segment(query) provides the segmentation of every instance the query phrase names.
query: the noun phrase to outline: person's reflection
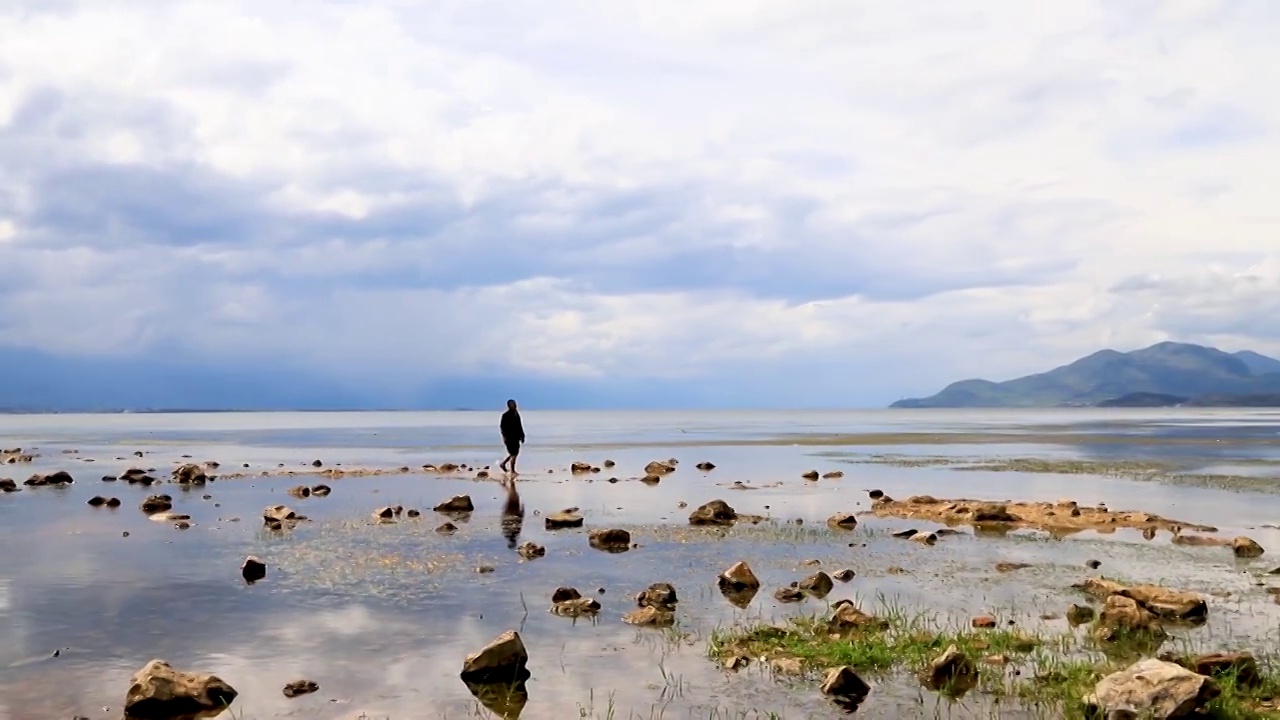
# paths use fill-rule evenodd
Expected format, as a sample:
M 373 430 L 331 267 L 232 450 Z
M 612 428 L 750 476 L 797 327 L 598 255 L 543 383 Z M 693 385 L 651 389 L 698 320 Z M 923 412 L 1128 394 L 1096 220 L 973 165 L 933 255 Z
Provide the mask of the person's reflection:
M 514 478 L 507 477 L 502 480 L 502 484 L 507 493 L 506 501 L 504 505 L 502 521 L 501 520 L 502 532 L 510 549 L 515 549 L 522 527 L 524 512 Z

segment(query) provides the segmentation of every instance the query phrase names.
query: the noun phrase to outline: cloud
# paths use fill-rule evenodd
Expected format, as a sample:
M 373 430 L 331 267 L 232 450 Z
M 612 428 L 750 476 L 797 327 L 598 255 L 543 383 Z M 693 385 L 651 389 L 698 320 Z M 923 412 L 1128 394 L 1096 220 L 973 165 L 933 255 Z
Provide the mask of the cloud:
M 1153 276 L 1201 287 L 1234 279 L 1278 242 L 1267 187 L 1280 154 L 1273 94 L 1278 12 L 1262 0 L 1055 4 L 1035 8 L 1001 0 L 977 8 L 932 1 L 908 5 L 760 0 L 594 4 L 564 0 L 535 4 L 318 1 L 305 16 L 283 2 L 14 2 L 0 18 L 0 320 L 5 345 L 80 356 L 172 356 L 305 367 L 347 385 L 417 390 L 425 379 L 490 377 L 628 383 L 748 382 L 771 403 L 820 398 L 875 405 L 967 375 L 1002 377 L 1040 369 L 1108 345 L 1125 348 L 1168 338 L 1275 349 L 1275 334 L 1247 303 L 1274 287 L 1270 270 L 1204 305 L 1134 290 L 1132 278 Z

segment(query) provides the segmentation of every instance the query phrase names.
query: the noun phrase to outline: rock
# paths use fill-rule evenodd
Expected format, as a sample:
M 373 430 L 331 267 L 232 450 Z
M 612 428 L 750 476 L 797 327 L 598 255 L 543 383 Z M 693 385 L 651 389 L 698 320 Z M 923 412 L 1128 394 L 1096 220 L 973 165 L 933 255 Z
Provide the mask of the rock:
M 610 459 L 606 459 L 603 464 L 603 467 L 608 468 L 612 468 L 616 466 L 616 462 Z
M 828 629 L 833 633 L 844 635 L 852 631 L 871 629 L 878 629 L 887 627 L 887 622 L 876 618 L 861 611 L 851 600 L 840 600 L 834 605 L 832 618 L 828 622 Z
M 908 529 L 891 533 L 890 536 L 898 539 L 912 539 L 919 531 L 914 528 Z
M 1101 562 L 1095 559 L 1091 559 L 1085 563 L 1086 567 L 1090 569 L 1097 569 L 1101 566 Z
M 310 491 L 311 495 L 317 497 L 324 497 L 330 495 L 332 491 L 331 486 L 320 484 L 311 488 Z
M 589 473 L 592 472 L 592 467 L 590 464 L 582 462 L 573 462 L 570 469 L 572 473 L 577 474 Z
M 0 492 L 11 493 L 20 491 L 15 481 L 8 478 L 0 478 Z
M 175 522 L 190 521 L 189 515 L 165 511 L 149 514 L 148 519 L 154 522 Z
M 201 466 L 194 464 L 185 464 L 173 470 L 172 475 L 175 482 L 182 485 L 204 485 L 209 479 Z
M 93 507 L 99 507 L 104 505 L 107 503 L 107 499 L 103 497 L 99 496 L 95 496 L 87 501 L 87 504 Z
M 821 687 L 821 692 L 825 695 L 835 697 L 864 697 L 870 693 L 870 686 L 856 674 L 853 669 L 847 666 L 843 666 L 829 669 Z
M 1198 594 L 1151 585 L 1141 585 L 1127 586 L 1101 578 L 1090 578 L 1072 587 L 1104 600 L 1113 595 L 1133 598 L 1139 605 L 1162 618 L 1193 622 L 1201 622 L 1206 618 L 1208 609 L 1206 601 Z
M 1029 568 L 1033 566 L 1028 563 L 1001 562 L 996 564 L 995 568 L 997 572 L 1006 573 Z
M 296 680 L 285 685 L 282 691 L 285 697 L 291 698 L 313 693 L 319 691 L 319 685 L 313 681 L 307 680 Z
M 530 560 L 546 556 L 546 548 L 531 541 L 527 541 L 519 546 L 517 551 L 520 556 L 526 560 Z
M 805 480 L 814 481 L 818 480 L 820 478 L 820 474 L 815 470 L 806 471 L 802 476 Z
M 417 518 L 421 517 L 421 511 L 414 509 L 410 509 L 404 512 L 405 516 L 409 518 Z M 398 508 L 401 506 L 395 506 Z
M 547 530 L 551 530 L 582 527 L 584 522 L 583 517 L 575 512 L 566 511 L 548 514 L 545 519 L 545 526 Z
M 162 660 L 153 660 L 133 675 L 124 703 L 124 710 L 126 717 L 142 720 L 166 720 L 223 710 L 231 704 L 238 694 L 230 685 L 214 675 L 183 672 L 175 670 Z
M 737 562 L 721 574 L 718 579 L 718 584 L 722 589 L 739 590 L 755 590 L 760 588 L 760 582 L 746 562 Z
M 448 513 L 457 513 L 474 512 L 474 507 L 471 498 L 467 495 L 457 495 L 441 503 L 434 508 L 435 512 Z
M 973 508 L 972 515 L 973 522 L 983 522 L 1006 523 L 1017 522 L 1018 518 L 1010 513 L 1006 504 L 1000 503 L 982 503 Z
M 774 595 L 775 599 L 783 603 L 791 603 L 800 602 L 805 599 L 805 594 L 799 588 L 788 586 L 777 590 Z
M 662 475 L 674 472 L 675 468 L 675 463 L 669 462 L 654 461 L 647 464 L 644 469 L 646 474 L 655 475 Z
M 732 655 L 724 660 L 723 666 L 726 670 L 735 671 L 746 667 L 750 665 L 751 659 L 744 655 Z
M 776 658 L 769 661 L 769 665 L 775 674 L 787 676 L 800 676 L 804 674 L 804 668 L 802 662 L 796 658 Z
M 1095 619 L 1096 613 L 1092 607 L 1076 604 L 1072 604 L 1068 609 L 1066 615 L 1069 624 L 1073 627 L 1090 623 Z
M 289 489 L 288 493 L 295 498 L 306 498 L 311 496 L 311 488 L 307 486 L 296 486 Z
M 886 499 L 885 493 L 881 490 L 877 489 L 872 489 L 868 494 L 870 499 L 874 501 L 880 501 Z
M 279 529 L 296 524 L 296 522 L 307 519 L 282 504 L 265 508 L 263 512 L 264 525 L 272 529 Z
M 638 594 L 636 600 L 639 607 L 652 607 L 662 610 L 672 611 L 678 602 L 678 598 L 674 586 L 669 583 L 662 582 L 650 585 L 648 589 Z
M 831 471 L 826 473 L 821 476 L 825 479 L 835 479 L 844 477 L 844 471 Z
M 458 529 L 452 522 L 446 522 L 436 528 L 435 532 L 442 534 L 454 534 Z
M 1094 637 L 1103 642 L 1118 640 L 1164 640 L 1166 634 L 1156 615 L 1143 607 L 1132 598 L 1119 595 L 1113 595 L 1108 597 L 1097 620 Z
M 928 666 L 921 671 L 920 678 L 922 684 L 934 691 L 943 691 L 949 694 L 959 695 L 976 685 L 978 678 L 977 668 L 971 660 L 953 644 L 941 655 L 930 662 Z
M 661 482 L 662 476 L 657 474 L 647 474 L 640 479 L 640 482 L 650 486 L 658 485 Z
M 1247 688 L 1259 686 L 1261 679 L 1257 662 L 1253 655 L 1247 652 L 1237 652 L 1233 653 L 1216 653 L 1201 655 L 1191 660 L 1189 669 L 1200 675 L 1217 679 L 1225 677 L 1232 678 L 1235 684 Z
M 601 604 L 593 598 L 576 597 L 552 603 L 551 613 L 566 617 L 577 617 L 598 614 L 601 608 Z
M 854 571 L 846 568 L 836 572 L 832 577 L 839 582 L 846 583 L 852 580 L 857 575 Z
M 480 565 L 473 570 L 478 574 L 488 574 L 493 573 L 497 570 L 493 566 L 487 565 Z
M 575 588 L 562 586 L 558 588 L 553 592 L 552 603 L 555 604 L 581 598 L 581 594 Z
M 1138 662 L 1126 669 L 1104 677 L 1096 686 L 1093 694 L 1085 702 L 1097 715 L 1139 717 L 1161 720 L 1190 716 L 1220 694 L 1220 690 L 1212 679 L 1192 672 L 1176 664 L 1151 658 Z
M 827 522 L 828 526 L 845 529 L 851 529 L 857 526 L 858 522 L 854 513 L 846 512 L 840 512 L 828 518 Z
M 811 594 L 819 598 L 824 598 L 831 592 L 834 587 L 831 577 L 824 572 L 818 572 L 800 581 L 798 585 L 798 589 Z
M 627 614 L 623 618 L 623 622 L 632 625 L 654 627 L 668 627 L 674 625 L 676 615 L 671 611 L 650 606 L 641 608 Z
M 737 514 L 735 510 L 722 500 L 714 500 L 697 508 L 690 516 L 689 521 L 690 525 L 730 525 L 737 520 Z
M 596 529 L 589 532 L 589 543 L 591 547 L 608 552 L 615 553 L 624 552 L 630 549 L 631 543 L 631 537 L 628 531 L 617 529 Z
M 465 658 L 461 674 L 463 680 L 483 684 L 516 682 L 529 678 L 529 673 L 527 669 L 528 655 L 520 635 L 515 631 L 506 631 L 479 651 Z
M 1262 546 L 1250 538 L 1241 536 L 1234 538 L 1231 542 L 1231 546 L 1234 553 L 1237 558 L 1247 559 L 1256 558 L 1262 556 L 1265 551 Z
M 918 532 L 911 536 L 909 540 L 929 546 L 935 545 L 938 539 L 935 533 L 927 532 Z
M 715 469 L 716 465 L 710 462 L 703 461 L 697 464 L 696 467 L 698 470 L 705 471 L 710 471 Z
M 992 629 L 997 627 L 997 619 L 990 615 L 980 615 L 974 617 L 971 621 L 971 626 L 976 629 Z
M 34 487 L 53 486 L 58 486 L 70 484 L 74 482 L 73 478 L 67 471 L 58 471 L 53 473 L 43 475 L 37 474 L 32 476 L 24 482 L 25 485 Z
M 243 562 L 240 570 L 243 578 L 247 583 L 252 584 L 265 578 L 267 573 L 267 567 L 265 563 L 255 556 L 249 556 Z
M 373 518 L 377 520 L 393 520 L 397 514 L 395 506 L 387 506 L 375 510 L 372 514 Z
M 113 497 L 106 500 L 106 506 L 110 508 L 115 508 L 121 506 L 121 501 L 117 498 Z
M 152 495 L 146 498 L 140 505 L 141 511 L 148 514 L 158 513 L 168 511 L 172 509 L 172 498 L 167 495 Z
M 317 459 L 312 461 L 311 465 L 314 467 L 318 468 L 323 467 L 323 463 L 321 460 Z

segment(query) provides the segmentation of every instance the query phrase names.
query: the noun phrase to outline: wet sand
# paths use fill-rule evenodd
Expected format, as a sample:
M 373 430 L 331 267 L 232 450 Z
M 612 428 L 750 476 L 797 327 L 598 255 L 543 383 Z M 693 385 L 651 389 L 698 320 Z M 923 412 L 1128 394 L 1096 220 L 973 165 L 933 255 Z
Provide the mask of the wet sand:
M 985 612 L 1032 631 L 1063 632 L 1066 621 L 1041 619 L 1084 599 L 1071 585 L 1095 573 L 1084 565 L 1098 559 L 1106 575 L 1185 588 L 1208 595 L 1211 610 L 1205 627 L 1178 629 L 1170 645 L 1269 654 L 1280 610 L 1265 588 L 1280 581 L 1262 573 L 1280 564 L 1280 521 L 1272 494 L 1080 473 L 1033 472 L 1028 468 L 957 471 L 949 465 L 863 462 L 871 455 L 945 456 L 957 442 L 955 433 L 924 444 L 915 433 L 889 432 L 850 455 L 840 433 L 819 430 L 803 443 L 736 438 L 725 420 L 715 438 L 681 444 L 676 422 L 653 443 L 555 442 L 526 452 L 518 487 L 525 512 L 517 538 L 546 546 L 547 556 L 527 562 L 511 548 L 501 514 L 508 497 L 496 480 L 420 471 L 424 463 L 496 464 L 498 449 L 481 447 L 468 419 L 455 428 L 444 422 L 411 431 L 443 440 L 421 449 L 374 439 L 401 436 L 385 427 L 317 430 L 189 431 L 186 437 L 96 434 L 95 427 L 14 437 L 1 445 L 39 453 L 30 464 L 0 466 L 0 478 L 67 469 L 77 480 L 68 488 L 30 488 L 0 499 L 0 719 L 56 717 L 116 718 L 131 674 L 155 657 L 182 668 L 216 673 L 241 692 L 233 707 L 235 718 L 491 717 L 458 677 L 462 659 L 508 628 L 520 630 L 531 655 L 526 717 L 842 717 L 810 681 L 776 680 L 760 665 L 731 674 L 707 657 L 707 640 L 717 628 L 823 613 L 838 599 L 853 598 L 871 612 L 881 602 L 926 611 L 958 626 Z M 1227 548 L 1177 545 L 1165 531 L 1148 540 L 1138 528 L 1055 536 L 1029 528 L 994 534 L 966 528 L 927 547 L 892 536 L 922 521 L 862 514 L 852 532 L 824 524 L 837 510 L 869 514 L 873 488 L 892 495 L 1105 504 L 1217 527 L 1221 536 L 1249 535 L 1270 551 L 1258 560 L 1237 560 Z M 909 676 L 875 677 L 872 694 L 857 712 L 863 717 L 994 716 L 994 699 L 971 695 L 956 703 L 919 689 Z M 663 631 L 623 625 L 637 592 L 658 581 L 674 583 L 680 595 L 676 628 Z M 138 465 L 165 479 L 177 464 L 212 459 L 228 477 L 191 490 L 167 483 L 146 488 L 98 480 Z M 1081 445 L 1032 433 L 1025 445 L 1000 432 L 982 452 L 986 458 L 1084 458 Z M 815 571 L 855 570 L 856 577 L 824 598 L 787 606 L 774 601 L 773 590 Z M 748 560 L 765 586 L 746 608 L 735 608 L 716 590 L 715 576 L 737 560 Z M 694 506 L 718 498 L 765 521 L 728 528 L 691 528 L 686 521 Z M 1266 468 L 1276 444 L 1255 440 L 1213 444 L 1212 463 Z M 552 590 L 573 585 L 603 605 L 599 618 L 573 620 L 548 613 Z M 169 493 L 193 525 L 187 530 L 147 520 L 137 505 L 151 493 Z M 477 509 L 448 536 L 434 530 L 448 519 L 430 508 L 460 492 L 470 494 Z M 616 555 L 589 548 L 586 534 L 595 527 L 628 529 L 638 547 Z M 312 518 L 284 534 L 262 529 L 262 508 L 283 503 Z M 548 532 L 542 524 L 547 512 L 580 507 L 585 528 Z M 639 481 L 647 461 L 679 457 L 679 468 L 652 487 Z M 379 525 L 370 513 L 387 504 L 422 510 L 422 517 Z M 267 561 L 269 577 L 249 587 L 238 574 L 247 554 Z M 283 684 L 304 677 L 320 683 L 319 693 L 287 700 Z M 322 481 L 334 489 L 329 497 L 293 498 L 288 488 Z M 1159 442 L 1147 439 L 1132 457 L 1109 455 L 1107 461 L 1146 461 Z M 577 459 L 601 466 L 607 458 L 618 464 L 584 476 L 567 471 Z M 121 508 L 94 508 L 84 503 L 94 495 L 120 497 Z M 845 472 L 843 478 L 805 481 L 809 470 Z M 1015 572 L 996 572 L 997 563 L 1028 564 Z M 1174 452 L 1162 460 L 1185 467 L 1187 456 Z M 693 468 L 705 459 L 718 465 L 708 473 Z M 321 476 L 340 463 L 346 475 Z M 1001 718 L 1023 712 L 1004 704 Z M 744 436 L 765 432 L 757 423 Z

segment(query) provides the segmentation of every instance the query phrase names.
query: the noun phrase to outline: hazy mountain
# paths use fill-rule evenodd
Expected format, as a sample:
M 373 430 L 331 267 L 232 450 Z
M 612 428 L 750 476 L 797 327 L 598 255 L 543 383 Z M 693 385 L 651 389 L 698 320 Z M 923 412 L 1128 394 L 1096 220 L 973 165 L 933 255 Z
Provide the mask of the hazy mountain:
M 1212 395 L 1223 396 L 1257 395 L 1280 392 L 1280 361 L 1251 352 L 1232 354 L 1199 345 L 1166 342 L 1127 353 L 1107 349 L 1046 372 L 1002 382 L 975 379 L 954 383 L 931 397 L 898 401 L 891 407 L 914 408 L 947 407 L 1044 407 L 1064 405 L 1091 405 L 1135 394 L 1151 394 L 1193 398 Z

